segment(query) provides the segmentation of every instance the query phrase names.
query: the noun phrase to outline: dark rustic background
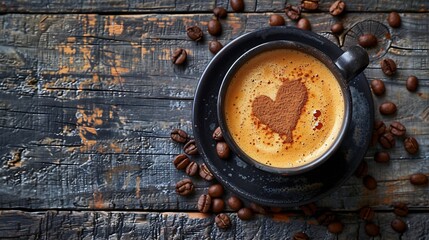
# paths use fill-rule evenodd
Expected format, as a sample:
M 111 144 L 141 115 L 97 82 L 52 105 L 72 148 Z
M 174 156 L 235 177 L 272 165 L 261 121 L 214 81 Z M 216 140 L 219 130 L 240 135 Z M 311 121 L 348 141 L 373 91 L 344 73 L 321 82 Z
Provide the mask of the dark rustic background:
M 384 97 L 374 97 L 376 106 L 387 100 L 397 103 L 398 111 L 393 117 L 375 116 L 387 123 L 397 119 L 406 125 L 408 134 L 415 137 L 421 145 L 417 155 L 408 155 L 399 140 L 391 152 L 391 161 L 387 164 L 374 163 L 373 155 L 380 147 L 371 147 L 365 158 L 369 165 L 369 173 L 378 180 L 378 188 L 372 191 L 365 189 L 360 179 L 354 177 L 332 195 L 317 202 L 318 206 L 334 209 L 345 226 L 344 232 L 337 236 L 330 233 L 313 218 L 304 216 L 297 208 L 266 216 L 258 215 L 252 221 L 241 221 L 231 211 L 232 227 L 226 231 L 219 230 L 214 223 L 214 216 L 197 213 L 196 206 L 198 196 L 206 192 L 209 183 L 195 178 L 196 192 L 192 197 L 182 197 L 175 194 L 175 183 L 187 175 L 175 169 L 171 162 L 174 156 L 182 152 L 181 146 L 172 142 L 168 136 L 173 128 L 182 128 L 190 133 L 193 97 L 199 77 L 213 55 L 208 50 L 208 41 L 215 38 L 205 32 L 214 6 L 225 6 L 230 12 L 226 20 L 221 20 L 224 33 L 217 39 L 225 44 L 244 33 L 267 26 L 270 13 L 283 13 L 285 1 L 247 0 L 244 13 L 232 13 L 228 1 L 192 0 L 126 1 L 104 0 L 73 1 L 59 0 L 41 1 L 27 0 L 8 0 L 0 2 L 0 140 L 0 237 L 23 239 L 286 239 L 298 231 L 305 231 L 315 239 L 367 239 L 363 222 L 355 212 L 362 206 L 369 205 L 377 209 L 375 222 L 381 226 L 381 236 L 375 239 L 429 239 L 429 190 L 427 186 L 417 187 L 409 183 L 409 175 L 418 172 L 429 174 L 429 4 L 427 0 L 404 1 L 398 0 L 363 1 L 359 0 L 347 1 L 347 14 L 334 18 L 327 12 L 332 1 L 321 0 L 319 11 L 303 14 L 312 21 L 313 31 L 326 34 L 334 22 L 342 21 L 347 28 L 362 20 L 371 19 L 385 24 L 388 13 L 394 9 L 402 16 L 402 26 L 396 29 L 389 28 L 392 42 L 385 56 L 397 61 L 398 73 L 393 77 L 387 77 L 380 71 L 379 60 L 372 61 L 365 73 L 369 81 L 378 78 L 385 82 L 387 89 Z M 400 236 L 391 229 L 390 221 L 395 218 L 390 204 L 399 201 L 406 202 L 412 211 L 405 219 L 409 230 Z M 184 47 L 190 55 L 186 66 L 173 66 L 170 53 L 177 47 Z M 205 41 L 197 43 L 187 39 L 185 27 L 194 24 L 201 26 L 205 33 Z M 407 92 L 404 81 L 410 75 L 418 76 L 421 85 L 416 93 Z M 295 25 L 289 19 L 286 25 Z M 294 5 L 300 1 L 288 1 Z

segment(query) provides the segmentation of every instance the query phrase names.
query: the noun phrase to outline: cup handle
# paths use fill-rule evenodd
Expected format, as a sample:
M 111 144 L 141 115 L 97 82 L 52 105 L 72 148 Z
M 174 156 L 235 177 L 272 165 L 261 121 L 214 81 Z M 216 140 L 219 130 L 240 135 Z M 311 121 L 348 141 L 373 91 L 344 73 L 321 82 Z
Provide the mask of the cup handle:
M 367 51 L 361 47 L 356 45 L 351 47 L 335 60 L 335 64 L 339 69 L 345 80 L 347 84 L 367 67 L 369 63 L 369 57 Z

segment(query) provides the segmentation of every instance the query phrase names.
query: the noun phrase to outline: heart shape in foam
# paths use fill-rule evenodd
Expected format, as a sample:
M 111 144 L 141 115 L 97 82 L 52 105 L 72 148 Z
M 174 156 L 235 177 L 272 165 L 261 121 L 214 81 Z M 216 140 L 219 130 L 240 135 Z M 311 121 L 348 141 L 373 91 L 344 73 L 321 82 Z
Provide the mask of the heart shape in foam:
M 299 80 L 286 80 L 281 85 L 276 95 L 276 99 L 273 101 L 270 97 L 263 95 L 256 97 L 252 103 L 252 113 L 259 121 L 261 123 L 267 126 L 274 132 L 279 134 L 287 144 L 293 142 L 292 132 L 295 128 L 304 106 L 307 101 L 308 97 L 307 89 L 304 84 Z

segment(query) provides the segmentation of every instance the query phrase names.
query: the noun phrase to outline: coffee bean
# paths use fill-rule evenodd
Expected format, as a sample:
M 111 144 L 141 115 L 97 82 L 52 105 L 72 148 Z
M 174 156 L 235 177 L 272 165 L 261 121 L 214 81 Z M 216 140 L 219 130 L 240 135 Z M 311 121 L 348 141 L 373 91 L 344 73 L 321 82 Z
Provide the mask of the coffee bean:
M 198 168 L 199 170 L 198 164 L 195 162 L 190 162 L 188 166 L 186 167 L 185 171 L 188 176 L 195 176 L 198 172 Z
M 400 27 L 401 23 L 401 19 L 400 15 L 396 12 L 391 12 L 388 16 L 387 20 L 390 27 L 391 26 L 392 28 L 396 28 Z
M 296 20 L 300 18 L 301 14 L 301 8 L 299 6 L 295 6 L 290 4 L 287 4 L 285 7 L 285 12 L 287 17 L 292 20 Z
M 172 55 L 172 63 L 177 65 L 184 64 L 182 63 L 186 62 L 187 57 L 187 53 L 186 50 L 182 48 L 179 48 L 175 50 Z
M 379 120 L 378 120 L 374 122 L 374 131 L 379 135 L 381 135 L 385 133 L 386 131 L 386 126 L 384 122 Z
M 222 27 L 221 23 L 216 19 L 218 18 L 213 18 L 215 19 L 211 19 L 208 24 L 208 30 L 209 34 L 213 36 L 217 36 L 221 35 L 222 31 Z
M 252 202 L 253 203 L 250 203 L 249 207 L 251 208 L 253 212 L 261 214 L 267 214 L 267 209 L 260 205 Z
M 344 228 L 344 226 L 341 222 L 337 221 L 330 223 L 327 227 L 329 232 L 334 234 L 338 234 L 342 232 Z
M 218 198 L 222 196 L 224 192 L 224 189 L 222 185 L 218 183 L 211 185 L 208 189 L 208 193 L 211 197 L 216 198 Z
M 189 140 L 184 146 L 183 149 L 186 154 L 191 155 L 197 155 L 199 153 L 197 148 L 196 143 L 194 139 L 191 139 L 193 140 Z
M 178 129 L 173 129 L 170 134 L 171 139 L 176 142 L 180 143 L 184 143 L 188 141 L 188 135 L 184 130 Z
M 392 229 L 399 233 L 403 233 L 407 230 L 407 226 L 405 222 L 402 220 L 398 218 L 394 219 L 391 223 L 391 225 Z
M 394 103 L 390 102 L 385 102 L 379 106 L 379 112 L 384 115 L 392 115 L 396 113 L 397 109 L 396 105 Z
M 227 10 L 223 7 L 217 7 L 213 9 L 213 12 L 216 17 L 221 18 L 226 18 L 227 14 Z
M 368 34 L 364 34 L 360 36 L 359 36 L 358 40 L 358 44 L 363 47 L 365 48 L 369 48 L 374 47 L 377 45 L 378 41 L 375 35 L 374 35 L 370 33 L 366 33 Z
M 221 212 L 223 211 L 225 207 L 225 203 L 223 199 L 219 198 L 216 198 L 212 199 L 212 212 L 217 213 Z
M 323 210 L 316 218 L 317 221 L 320 225 L 327 226 L 331 223 L 337 220 L 337 218 L 335 214 L 332 211 L 328 210 Z
M 329 11 L 331 15 L 336 16 L 342 14 L 345 9 L 346 5 L 344 1 L 338 0 L 331 5 Z
M 243 205 L 242 201 L 237 197 L 235 196 L 230 196 L 232 197 L 228 198 L 227 203 L 230 208 L 234 211 L 237 211 L 241 209 Z
M 301 0 L 301 6 L 303 9 L 310 10 L 314 10 L 318 9 L 319 5 L 319 0 Z
M 294 234 L 292 239 L 295 240 L 308 240 L 310 239 L 308 235 L 306 233 L 302 232 L 298 232 Z
M 246 208 L 241 208 L 237 213 L 238 218 L 240 218 L 242 220 L 248 220 L 252 219 L 254 214 L 253 215 L 253 211 L 249 208 L 244 207 Z
M 213 139 L 217 141 L 222 141 L 224 140 L 222 131 L 220 127 L 217 127 L 214 131 L 212 137 L 213 135 Z
M 334 34 L 340 34 L 344 31 L 344 27 L 342 23 L 340 21 L 339 23 L 335 23 L 335 24 L 331 26 L 331 32 Z
M 311 25 L 310 21 L 306 18 L 302 18 L 300 19 L 299 19 L 297 23 L 297 27 L 304 30 L 311 30 Z
M 407 90 L 411 92 L 415 92 L 417 90 L 418 86 L 418 78 L 415 76 L 412 75 L 408 77 L 406 82 L 406 86 Z
M 280 207 L 270 207 L 269 210 L 270 211 L 273 213 L 279 213 L 283 211 L 284 210 Z
M 366 176 L 368 172 L 368 165 L 366 161 L 364 160 L 362 160 L 355 172 L 355 176 L 359 178 Z
M 372 221 L 374 218 L 375 214 L 374 210 L 370 207 L 369 206 L 365 206 L 360 209 L 359 214 L 360 218 L 365 221 Z
M 386 134 L 381 135 L 379 139 L 379 142 L 382 147 L 386 149 L 390 149 L 394 147 L 395 145 L 395 139 L 393 135 L 394 134 L 388 133 L 384 133 Z
M 313 202 L 305 205 L 300 206 L 300 208 L 306 216 L 313 216 L 317 211 L 317 207 L 315 203 Z
M 269 19 L 269 25 L 272 26 L 281 26 L 285 25 L 285 20 L 282 15 L 276 14 L 272 14 Z
M 387 59 L 384 59 L 380 62 L 381 68 L 384 74 L 390 76 L 394 75 L 396 73 L 397 67 L 395 61 L 389 58 L 385 58 Z
M 223 47 L 223 46 L 219 41 L 215 40 L 209 42 L 209 51 L 214 54 L 218 53 Z
M 174 158 L 173 163 L 176 168 L 176 169 L 181 170 L 185 169 L 188 165 L 189 165 L 190 161 L 189 157 L 185 154 L 179 154 Z
M 380 96 L 384 94 L 385 92 L 385 86 L 383 81 L 379 79 L 375 79 L 373 80 L 372 80 L 370 85 L 373 93 L 378 96 Z
M 366 175 L 363 179 L 363 183 L 365 187 L 369 190 L 375 190 L 377 187 L 377 182 L 374 177 L 373 177 L 370 175 Z
M 204 163 L 202 163 L 199 168 L 199 174 L 204 180 L 209 181 L 213 180 L 214 178 L 213 174 L 212 174 Z
M 230 5 L 234 12 L 243 12 L 244 10 L 244 1 L 242 0 L 230 0 Z
M 230 218 L 227 214 L 223 213 L 219 213 L 221 214 L 216 215 L 215 220 L 215 222 L 218 228 L 222 229 L 226 229 L 230 227 L 231 226 L 231 222 Z
M 230 153 L 230 149 L 226 142 L 222 142 L 217 142 L 216 145 L 216 152 L 219 158 L 223 159 L 227 159 L 229 157 Z
M 197 204 L 198 211 L 203 212 L 201 213 L 206 213 L 210 211 L 210 207 L 211 207 L 212 200 L 210 196 L 206 194 L 202 194 L 199 198 Z
M 190 39 L 194 41 L 198 41 L 202 40 L 203 36 L 203 33 L 201 29 L 197 26 L 190 26 L 186 28 L 187 34 L 187 35 Z
M 393 205 L 394 209 L 393 211 L 397 216 L 404 217 L 408 215 L 409 210 L 406 204 L 402 202 L 398 202 Z
M 380 227 L 377 225 L 373 223 L 367 223 L 365 226 L 365 231 L 368 236 L 374 237 L 379 235 L 380 233 Z
M 390 124 L 390 132 L 394 135 L 400 137 L 404 136 L 406 132 L 406 128 L 399 122 L 395 121 Z
M 186 178 L 176 183 L 176 193 L 182 196 L 186 196 L 192 194 L 194 190 L 194 185 L 191 179 Z
M 374 160 L 379 163 L 388 163 L 390 160 L 390 154 L 388 152 L 382 151 L 380 152 L 376 152 L 374 156 Z
M 419 150 L 419 145 L 417 141 L 414 137 L 406 137 L 404 141 L 404 147 L 407 152 L 411 154 L 416 154 Z
M 422 185 L 427 185 L 428 183 L 428 178 L 425 174 L 421 173 L 415 173 L 410 176 L 410 180 L 411 184 L 419 186 Z

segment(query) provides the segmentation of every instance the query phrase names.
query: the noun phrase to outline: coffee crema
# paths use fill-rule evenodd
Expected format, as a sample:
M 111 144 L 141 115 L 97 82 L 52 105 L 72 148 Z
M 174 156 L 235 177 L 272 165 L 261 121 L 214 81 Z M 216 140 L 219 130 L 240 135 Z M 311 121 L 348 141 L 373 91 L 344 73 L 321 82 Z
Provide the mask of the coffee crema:
M 276 49 L 263 52 L 253 57 L 241 66 L 236 72 L 228 87 L 224 102 L 225 119 L 228 130 L 236 144 L 250 157 L 262 164 L 274 167 L 283 168 L 297 167 L 308 164 L 317 159 L 330 149 L 340 132 L 342 127 L 345 114 L 345 103 L 341 87 L 332 72 L 318 59 L 303 52 L 293 49 Z

